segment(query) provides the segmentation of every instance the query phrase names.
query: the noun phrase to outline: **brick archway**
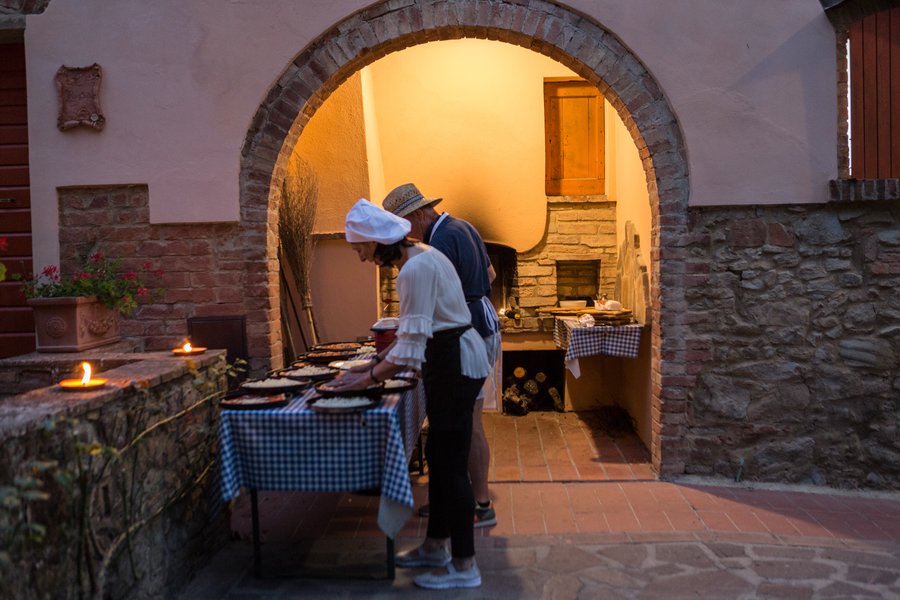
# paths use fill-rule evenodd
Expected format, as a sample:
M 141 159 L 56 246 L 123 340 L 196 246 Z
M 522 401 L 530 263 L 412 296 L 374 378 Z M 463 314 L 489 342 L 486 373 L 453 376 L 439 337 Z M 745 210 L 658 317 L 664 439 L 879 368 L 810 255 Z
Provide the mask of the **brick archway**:
M 662 476 L 684 471 L 687 394 L 692 385 L 684 342 L 684 245 L 687 231 L 688 171 L 682 135 L 672 110 L 656 82 L 638 58 L 601 24 L 560 4 L 538 0 L 522 3 L 511 0 L 416 0 L 398 8 L 386 0 L 354 14 L 321 35 L 286 68 L 257 111 L 242 149 L 240 204 L 243 247 L 247 249 L 246 276 L 250 353 L 257 363 L 280 355 L 280 328 L 277 298 L 269 296 L 270 282 L 277 281 L 276 210 L 285 162 L 307 122 L 328 96 L 352 73 L 392 52 L 426 42 L 471 37 L 513 44 L 547 55 L 596 85 L 611 103 L 631 133 L 644 165 L 651 207 L 651 258 L 652 280 L 651 453 L 654 466 Z

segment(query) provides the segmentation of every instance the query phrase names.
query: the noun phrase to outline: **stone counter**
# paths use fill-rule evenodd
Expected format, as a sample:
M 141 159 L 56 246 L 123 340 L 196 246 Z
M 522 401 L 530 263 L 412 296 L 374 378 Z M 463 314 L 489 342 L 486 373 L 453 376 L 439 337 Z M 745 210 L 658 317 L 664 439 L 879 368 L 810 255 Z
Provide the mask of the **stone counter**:
M 101 589 L 100 597 L 169 598 L 229 538 L 227 511 L 222 509 L 215 458 L 217 454 L 218 401 L 226 389 L 225 350 L 213 350 L 191 357 L 177 357 L 168 352 L 135 353 L 107 347 L 81 353 L 33 354 L 0 360 L 0 385 L 5 393 L 0 398 L 0 488 L 22 495 L 28 487 L 26 476 L 36 478 L 50 498 L 29 503 L 27 515 L 7 508 L 2 517 L 11 523 L 35 523 L 47 528 L 42 542 L 23 544 L 11 528 L 0 528 L 0 547 L 12 548 L 12 573 L 0 566 L 0 597 L 34 598 L 53 597 L 62 590 L 81 590 L 84 598 Z M 56 386 L 58 380 L 80 376 L 80 362 L 91 362 L 95 375 L 108 380 L 105 386 L 94 391 L 64 391 Z M 87 510 L 89 531 L 81 534 L 79 512 Z M 85 559 L 84 548 L 91 548 L 89 559 Z

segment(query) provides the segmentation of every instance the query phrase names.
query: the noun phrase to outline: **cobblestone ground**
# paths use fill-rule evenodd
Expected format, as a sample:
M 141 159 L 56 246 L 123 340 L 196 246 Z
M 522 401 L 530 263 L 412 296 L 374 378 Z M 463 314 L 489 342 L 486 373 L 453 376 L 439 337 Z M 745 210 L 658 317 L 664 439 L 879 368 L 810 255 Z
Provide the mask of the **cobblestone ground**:
M 479 589 L 432 592 L 416 588 L 411 580 L 420 570 L 398 570 L 395 581 L 384 579 L 384 539 L 359 540 L 348 553 L 346 542 L 317 542 L 312 545 L 271 544 L 265 546 L 265 578 L 257 579 L 250 570 L 251 552 L 248 542 L 234 542 L 179 596 L 179 600 L 305 598 L 335 600 L 345 598 L 387 599 L 429 597 L 472 599 L 643 599 L 718 598 L 737 599 L 900 598 L 900 543 L 810 538 L 791 542 L 770 534 L 704 534 L 578 534 L 563 536 L 521 536 L 479 539 L 476 555 L 484 581 Z M 338 566 L 338 571 L 316 572 L 328 578 L 311 578 L 314 569 Z M 397 541 L 400 549 L 414 545 L 414 539 Z

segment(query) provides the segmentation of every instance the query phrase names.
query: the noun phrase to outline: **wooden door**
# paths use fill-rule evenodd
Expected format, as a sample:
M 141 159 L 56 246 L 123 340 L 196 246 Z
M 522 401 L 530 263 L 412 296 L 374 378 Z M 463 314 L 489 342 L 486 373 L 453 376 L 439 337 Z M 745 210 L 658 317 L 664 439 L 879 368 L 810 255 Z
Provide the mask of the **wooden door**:
M 28 155 L 25 63 L 24 43 L 0 44 L 0 238 L 7 239 L 6 250 L 0 250 L 0 259 L 7 267 L 7 279 L 0 283 L 0 358 L 33 352 L 35 348 L 34 323 L 31 308 L 27 307 L 19 291 L 19 284 L 9 278 L 18 272 L 28 277 L 32 272 L 32 245 Z
M 564 80 L 546 79 L 544 85 L 546 161 L 546 195 L 595 195 L 605 193 L 604 120 L 604 100 L 597 87 L 583 80 Z

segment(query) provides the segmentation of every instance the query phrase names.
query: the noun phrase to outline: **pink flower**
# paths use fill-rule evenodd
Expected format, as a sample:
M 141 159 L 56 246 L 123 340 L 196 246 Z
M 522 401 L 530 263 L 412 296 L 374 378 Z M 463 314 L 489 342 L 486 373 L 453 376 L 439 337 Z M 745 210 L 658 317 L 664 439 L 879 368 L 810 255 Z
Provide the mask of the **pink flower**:
M 122 274 L 122 278 L 126 280 L 137 280 L 137 275 L 134 271 L 129 271 Z
M 136 293 L 138 297 L 145 297 L 149 294 L 149 290 L 145 287 L 142 286 L 138 288 Z
M 103 261 L 104 260 L 104 256 L 101 252 L 98 252 L 91 254 L 88 259 L 90 262 L 95 263 L 99 263 Z
M 5 237 L 0 237 L 0 251 L 6 251 L 8 248 L 8 239 Z

